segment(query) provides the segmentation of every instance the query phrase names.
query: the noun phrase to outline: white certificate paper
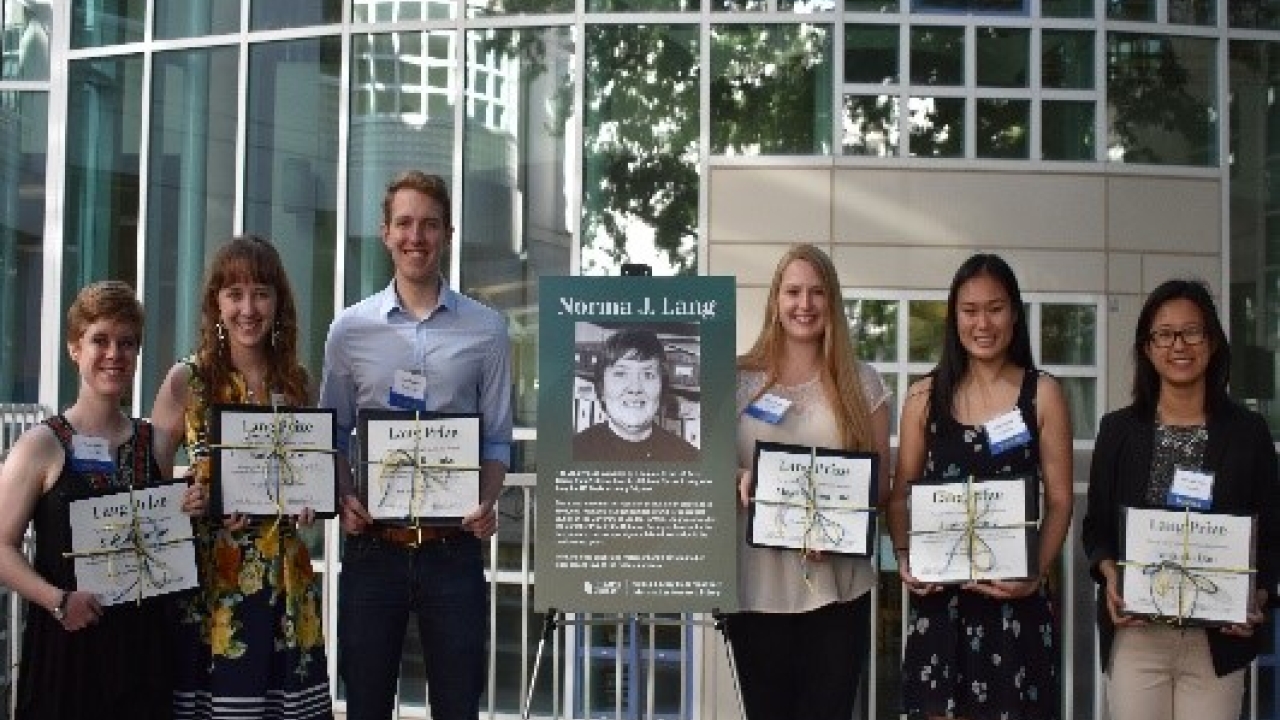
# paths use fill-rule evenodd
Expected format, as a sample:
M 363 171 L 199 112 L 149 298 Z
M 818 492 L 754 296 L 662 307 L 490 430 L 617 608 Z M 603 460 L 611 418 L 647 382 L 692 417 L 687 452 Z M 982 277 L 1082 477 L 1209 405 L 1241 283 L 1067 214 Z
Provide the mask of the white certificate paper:
M 1121 592 L 1127 613 L 1160 618 L 1190 624 L 1212 625 L 1245 623 L 1254 587 L 1254 517 L 1155 509 L 1124 508 L 1122 518 Z
M 180 511 L 186 483 L 178 482 L 148 488 L 96 496 L 70 501 L 69 508 L 73 563 L 77 590 L 94 593 L 102 605 L 112 605 L 185 590 L 199 585 L 191 520 Z
M 749 512 L 748 541 L 753 546 L 819 551 L 847 555 L 867 556 L 872 553 L 875 534 L 875 496 L 878 457 L 872 453 L 861 453 L 765 442 L 756 445 L 753 465 L 754 490 Z
M 911 483 L 909 558 L 911 574 L 921 581 L 936 583 L 959 583 L 980 580 L 1024 579 L 1035 575 L 1038 539 L 1038 480 L 1031 475 L 1010 478 L 975 478 L 970 481 L 935 482 L 920 480 Z
M 214 512 L 226 515 L 234 513 L 262 517 L 299 514 L 308 507 L 319 517 L 334 517 L 336 508 L 336 463 L 334 411 L 325 409 L 249 406 L 215 406 L 212 444 L 214 464 Z
M 480 498 L 480 469 L 481 423 L 478 414 L 454 415 L 409 411 L 361 410 L 359 427 L 363 473 L 362 489 L 366 507 L 373 518 L 382 521 L 446 525 L 460 523 L 463 516 L 475 508 Z

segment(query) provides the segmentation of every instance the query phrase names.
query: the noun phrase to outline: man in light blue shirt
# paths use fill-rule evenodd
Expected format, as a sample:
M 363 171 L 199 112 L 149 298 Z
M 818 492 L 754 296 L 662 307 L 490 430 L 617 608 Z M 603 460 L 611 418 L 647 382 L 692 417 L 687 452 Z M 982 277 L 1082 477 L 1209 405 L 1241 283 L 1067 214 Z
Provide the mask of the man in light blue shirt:
M 336 410 L 339 450 L 346 457 L 359 409 L 398 409 L 481 414 L 481 501 L 456 528 L 405 528 L 374 523 L 349 482 L 343 482 L 341 512 L 343 529 L 348 534 L 339 581 L 338 671 L 346 686 L 348 720 L 385 720 L 393 715 L 403 640 L 410 614 L 416 615 L 423 652 L 431 716 L 437 720 L 476 720 L 485 683 L 488 600 L 480 544 L 497 530 L 495 506 L 510 459 L 512 431 L 510 343 L 503 315 L 447 287 L 439 271 L 452 234 L 450 194 L 442 178 L 410 170 L 391 181 L 384 198 L 382 235 L 395 269 L 390 286 L 341 312 L 332 324 L 327 338 L 319 405 Z

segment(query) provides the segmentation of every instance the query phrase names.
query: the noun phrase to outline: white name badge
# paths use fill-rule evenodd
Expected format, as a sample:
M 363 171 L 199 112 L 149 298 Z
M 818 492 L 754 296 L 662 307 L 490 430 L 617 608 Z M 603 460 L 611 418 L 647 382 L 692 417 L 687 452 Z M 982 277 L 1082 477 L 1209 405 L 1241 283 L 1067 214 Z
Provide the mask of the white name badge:
M 1212 472 L 1191 469 L 1177 468 L 1166 500 L 1169 506 L 1199 509 L 1207 509 L 1211 507 L 1214 476 Z
M 105 438 L 81 435 L 72 435 L 72 466 L 75 471 L 86 472 L 111 473 L 115 471 L 115 464 L 111 455 L 110 446 Z
M 747 415 L 771 424 L 779 424 L 793 403 L 788 399 L 770 393 L 762 396 L 748 406 L 745 410 Z
M 1031 436 L 1019 410 L 1015 408 L 993 419 L 983 426 L 989 440 L 991 455 L 998 455 L 1008 450 L 1025 445 L 1030 441 Z
M 389 404 L 394 408 L 410 410 L 426 410 L 426 377 L 420 373 L 402 370 L 396 370 L 394 376 L 393 383 L 390 389 Z

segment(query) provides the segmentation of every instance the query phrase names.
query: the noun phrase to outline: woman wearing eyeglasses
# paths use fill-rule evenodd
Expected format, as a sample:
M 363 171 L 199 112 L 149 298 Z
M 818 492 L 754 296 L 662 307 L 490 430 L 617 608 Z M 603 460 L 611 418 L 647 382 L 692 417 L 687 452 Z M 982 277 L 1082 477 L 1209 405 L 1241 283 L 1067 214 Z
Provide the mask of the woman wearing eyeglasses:
M 1198 281 L 1172 280 L 1157 287 L 1147 299 L 1138 319 L 1133 347 L 1134 374 L 1131 405 L 1102 417 L 1093 457 L 1082 537 L 1092 575 L 1098 585 L 1097 619 L 1110 715 L 1113 720 L 1229 720 L 1239 717 L 1248 663 L 1258 654 L 1267 589 L 1276 587 L 1280 521 L 1275 508 L 1280 496 L 1276 454 L 1265 419 L 1227 397 L 1231 350 L 1207 287 Z M 1180 510 L 1188 506 L 1211 513 L 1256 516 L 1256 588 L 1247 623 L 1212 629 L 1141 620 L 1126 614 L 1119 580 L 1121 514 L 1124 507 Z

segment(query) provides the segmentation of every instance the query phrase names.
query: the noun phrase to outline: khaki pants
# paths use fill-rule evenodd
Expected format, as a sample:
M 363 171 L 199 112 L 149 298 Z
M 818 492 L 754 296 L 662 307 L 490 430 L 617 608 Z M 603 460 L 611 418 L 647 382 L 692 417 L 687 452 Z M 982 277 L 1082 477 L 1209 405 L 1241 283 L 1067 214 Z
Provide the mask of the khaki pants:
M 1106 687 L 1110 720 L 1234 720 L 1240 716 L 1245 680 L 1243 668 L 1220 678 L 1214 671 L 1205 632 L 1218 632 L 1214 629 L 1188 628 L 1184 629 L 1160 625 L 1117 629 Z

